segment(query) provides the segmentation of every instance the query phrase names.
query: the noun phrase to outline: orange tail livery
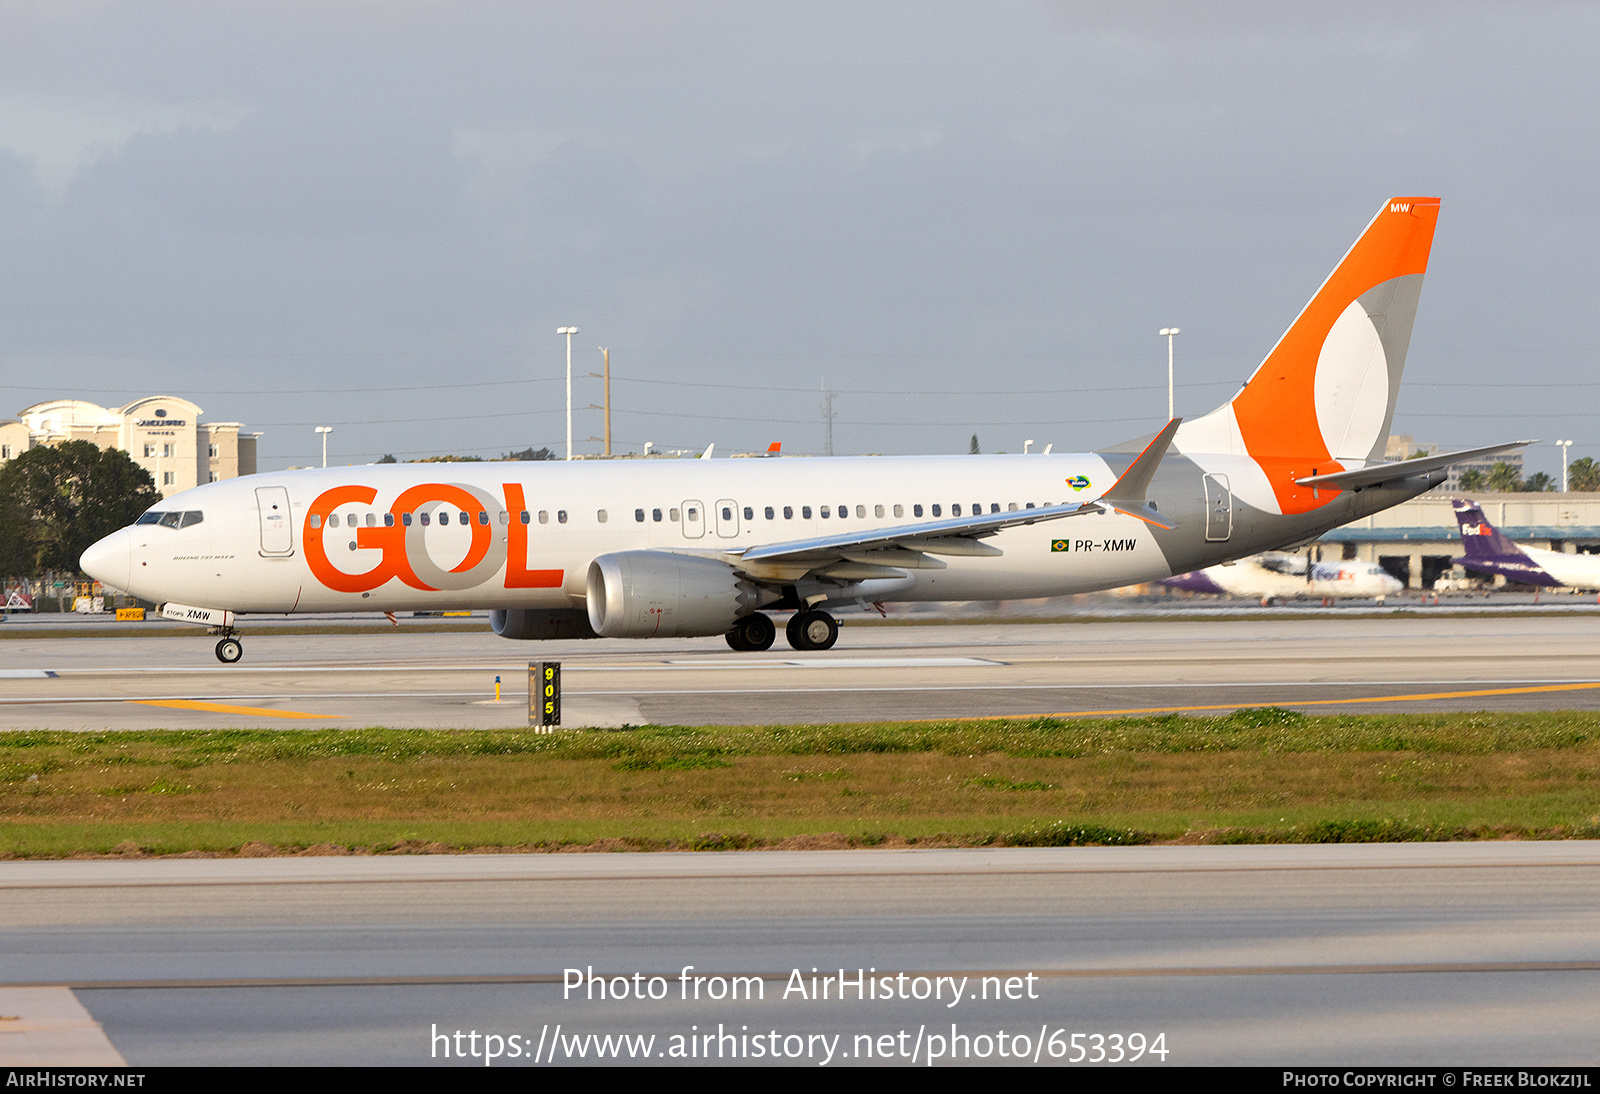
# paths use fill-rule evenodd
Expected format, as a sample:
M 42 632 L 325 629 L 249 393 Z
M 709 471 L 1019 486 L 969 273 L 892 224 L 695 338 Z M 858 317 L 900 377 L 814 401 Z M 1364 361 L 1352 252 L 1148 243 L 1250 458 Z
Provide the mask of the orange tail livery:
M 1234 494 L 1263 511 L 1290 514 L 1308 511 L 1328 501 L 1335 492 L 1297 484 L 1296 480 L 1366 466 L 1383 458 L 1439 211 L 1438 198 L 1396 196 L 1384 206 L 1236 396 L 1214 412 L 1181 426 L 1174 447 L 1205 467 L 1207 454 L 1246 457 L 1253 466 L 1243 469 L 1232 460 Z

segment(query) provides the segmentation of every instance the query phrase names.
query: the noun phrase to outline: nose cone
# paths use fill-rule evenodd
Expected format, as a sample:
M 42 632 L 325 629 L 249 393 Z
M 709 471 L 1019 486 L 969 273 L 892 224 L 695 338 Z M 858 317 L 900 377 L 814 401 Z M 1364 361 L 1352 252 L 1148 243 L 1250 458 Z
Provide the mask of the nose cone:
M 129 588 L 131 563 L 131 533 L 129 529 L 122 529 L 103 538 L 89 547 L 80 558 L 80 569 L 105 585 L 126 592 Z

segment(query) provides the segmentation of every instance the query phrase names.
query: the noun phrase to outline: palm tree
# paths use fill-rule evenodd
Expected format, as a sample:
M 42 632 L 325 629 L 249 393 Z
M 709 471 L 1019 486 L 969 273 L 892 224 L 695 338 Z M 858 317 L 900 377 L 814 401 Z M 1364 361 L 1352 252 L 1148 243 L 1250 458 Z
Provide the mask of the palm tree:
M 1498 492 L 1516 492 L 1522 485 L 1520 477 L 1516 468 L 1506 461 L 1498 461 L 1493 467 L 1489 473 L 1487 485 L 1490 490 Z
M 1548 492 L 1556 490 L 1558 485 L 1551 475 L 1545 472 L 1538 472 L 1523 482 L 1522 489 L 1528 492 Z
M 1584 457 L 1572 462 L 1568 469 L 1568 484 L 1570 489 L 1574 491 L 1591 492 L 1600 491 L 1600 466 L 1593 457 Z
M 1472 468 L 1462 473 L 1459 482 L 1460 489 L 1464 491 L 1481 491 L 1487 487 L 1487 477 L 1484 471 L 1478 468 Z

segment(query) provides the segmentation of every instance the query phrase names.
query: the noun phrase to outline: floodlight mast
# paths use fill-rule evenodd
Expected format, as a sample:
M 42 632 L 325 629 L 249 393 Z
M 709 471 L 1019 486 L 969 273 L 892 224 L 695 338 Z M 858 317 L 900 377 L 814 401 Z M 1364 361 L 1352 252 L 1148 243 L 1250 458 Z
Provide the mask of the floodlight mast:
M 566 460 L 570 461 L 573 457 L 572 424 L 572 367 L 571 362 L 572 336 L 580 331 L 577 327 L 562 327 L 557 329 L 557 334 L 566 336 Z
M 1168 404 L 1168 418 L 1169 422 L 1175 415 L 1174 408 L 1174 377 L 1173 354 L 1173 338 L 1181 332 L 1179 328 L 1174 327 L 1159 329 L 1159 335 L 1167 338 L 1169 345 L 1168 391 L 1169 397 Z

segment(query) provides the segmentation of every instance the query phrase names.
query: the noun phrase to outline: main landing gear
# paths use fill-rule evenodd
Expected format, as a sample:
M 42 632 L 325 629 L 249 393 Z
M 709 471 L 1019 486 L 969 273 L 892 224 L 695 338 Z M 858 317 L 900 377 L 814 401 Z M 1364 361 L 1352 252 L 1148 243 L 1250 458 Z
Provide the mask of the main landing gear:
M 793 649 L 805 651 L 826 650 L 832 648 L 838 640 L 839 624 L 830 614 L 819 610 L 803 610 L 796 613 L 786 625 L 786 638 Z
M 803 610 L 795 614 L 786 625 L 786 636 L 791 648 L 804 651 L 825 650 L 833 647 L 837 641 L 839 630 L 838 622 L 826 612 L 815 610 Z M 776 627 L 770 618 L 759 612 L 739 618 L 726 637 L 729 646 L 736 651 L 745 652 L 763 651 L 771 648 L 775 641 Z
M 752 652 L 768 650 L 774 643 L 777 628 L 769 617 L 760 613 L 754 613 L 738 619 L 726 637 L 729 647 L 740 652 Z

